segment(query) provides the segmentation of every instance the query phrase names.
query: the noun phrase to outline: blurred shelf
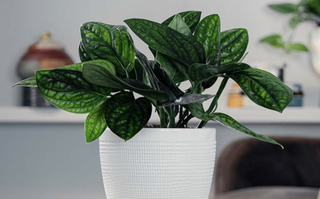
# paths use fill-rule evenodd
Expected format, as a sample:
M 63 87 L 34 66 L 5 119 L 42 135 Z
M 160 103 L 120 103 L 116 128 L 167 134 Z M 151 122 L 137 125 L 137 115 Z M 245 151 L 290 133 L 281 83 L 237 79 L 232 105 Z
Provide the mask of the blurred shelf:
M 276 123 L 301 123 L 299 124 L 308 123 L 316 123 L 320 124 L 320 107 L 314 107 L 296 108 L 288 107 L 282 114 L 272 111 L 264 109 L 248 108 L 234 109 L 230 109 L 226 108 L 218 109 L 217 112 L 221 112 L 225 113 L 229 115 L 238 121 L 242 123 L 255 123 L 259 124 Z M 41 108 L 19 107 L 0 107 L 0 123 L 68 123 L 84 123 L 86 118 L 87 114 L 74 114 L 70 113 L 54 108 Z M 153 114 L 151 118 L 150 123 L 158 123 L 157 115 Z

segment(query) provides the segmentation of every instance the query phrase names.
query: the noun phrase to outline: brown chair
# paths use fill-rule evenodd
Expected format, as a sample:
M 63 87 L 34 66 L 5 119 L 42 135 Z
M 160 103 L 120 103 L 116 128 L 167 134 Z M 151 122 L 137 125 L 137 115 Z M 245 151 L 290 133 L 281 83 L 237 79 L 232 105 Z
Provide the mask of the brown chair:
M 272 137 L 277 141 L 285 147 L 284 151 L 278 146 L 270 144 L 254 139 L 245 139 L 234 142 L 227 146 L 219 156 L 216 169 L 215 182 L 215 195 L 225 194 L 231 191 L 247 188 L 276 187 L 282 186 L 291 187 L 297 187 L 320 188 L 320 139 L 318 138 L 281 137 Z

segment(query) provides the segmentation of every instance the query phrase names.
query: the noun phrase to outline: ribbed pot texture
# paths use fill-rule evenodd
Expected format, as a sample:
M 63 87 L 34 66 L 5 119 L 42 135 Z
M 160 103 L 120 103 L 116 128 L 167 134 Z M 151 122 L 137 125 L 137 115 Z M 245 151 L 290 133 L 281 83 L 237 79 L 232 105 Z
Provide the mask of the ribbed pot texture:
M 115 135 L 110 130 L 106 130 L 99 140 L 100 148 L 100 156 L 102 173 L 107 199 L 208 199 L 211 186 L 214 167 L 216 147 L 216 140 L 215 129 L 177 129 L 145 128 L 129 141 L 125 142 Z

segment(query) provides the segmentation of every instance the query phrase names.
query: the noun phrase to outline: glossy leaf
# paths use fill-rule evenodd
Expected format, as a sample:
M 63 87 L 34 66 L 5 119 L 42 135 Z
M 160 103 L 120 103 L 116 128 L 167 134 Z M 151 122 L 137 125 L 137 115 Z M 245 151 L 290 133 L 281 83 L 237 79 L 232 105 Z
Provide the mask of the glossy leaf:
M 57 68 L 58 69 L 64 69 L 69 70 L 82 71 L 83 64 L 87 63 L 92 64 L 104 65 L 108 65 L 111 63 L 105 60 L 92 60 L 90 61 L 79 63 L 68 65 Z M 28 78 L 27 78 L 13 85 L 13 87 L 17 86 L 32 87 L 37 87 L 36 78 L 37 77 L 33 76 Z M 113 69 L 113 70 L 115 74 L 115 69 Z
M 181 96 L 180 91 L 164 71 L 153 61 L 149 61 L 145 55 L 138 51 L 136 51 L 137 58 L 144 68 L 149 81 L 149 83 L 153 89 L 157 90 L 161 90 L 165 91 L 171 100 L 175 100 L 177 96 Z
M 135 52 L 134 48 L 133 43 L 130 36 L 127 31 L 126 27 L 122 26 L 114 26 L 100 23 L 96 22 L 90 22 L 82 25 L 81 30 L 81 35 L 83 44 L 87 52 L 92 59 L 103 59 L 107 60 L 111 62 L 115 65 L 117 73 L 123 75 L 133 69 L 135 60 Z
M 205 63 L 205 54 L 204 50 L 202 46 L 195 38 L 186 36 L 164 25 L 153 22 L 148 20 L 140 19 L 128 19 L 130 20 L 125 20 L 125 22 L 137 36 L 152 48 L 157 51 L 176 59 L 188 66 L 194 63 Z
M 211 88 L 215 83 L 217 81 L 218 77 L 212 77 L 207 80 L 203 82 L 202 81 L 202 85 L 201 83 L 203 89 Z
M 55 70 L 46 70 L 36 71 L 36 79 L 38 88 L 43 97 L 52 104 L 57 107 L 66 111 L 76 113 L 88 113 L 106 100 L 106 95 L 110 94 L 111 90 L 107 88 L 93 85 L 84 79 L 81 72 L 77 71 L 69 70 L 57 69 Z
M 138 93 L 146 97 L 149 97 L 153 99 L 160 100 L 166 100 L 170 99 L 168 95 L 163 91 L 161 91 L 155 90 L 140 81 L 132 79 L 121 79 L 111 72 L 102 66 L 90 64 L 84 64 L 83 70 L 83 74 L 84 78 L 93 84 L 107 87 L 111 88 L 122 89 L 127 89 Z
M 173 95 L 175 96 L 170 98 L 173 99 L 175 100 L 178 97 L 182 96 L 185 93 L 181 91 L 163 69 L 162 70 L 160 66 L 158 63 L 154 62 L 153 63 L 153 71 L 158 81 L 158 85 L 159 85 L 161 90 L 163 90 L 169 95 Z
M 183 93 L 177 87 L 163 70 L 153 61 L 149 61 L 145 55 L 138 51 L 136 51 L 137 58 L 144 68 L 146 72 L 147 78 L 150 82 L 151 87 L 155 89 L 156 90 L 161 90 L 165 91 L 171 100 L 177 99 L 176 98 L 176 96 L 181 96 Z
M 130 79 L 134 79 L 144 82 L 144 83 L 147 82 L 146 79 L 146 73 L 145 75 L 146 71 L 145 70 L 138 60 L 136 58 L 135 65 L 135 66 L 133 70 L 129 73 L 129 77 Z
M 142 53 L 136 49 L 136 55 L 137 59 L 141 65 L 144 69 L 146 73 L 146 78 L 145 80 L 146 84 L 155 89 L 159 90 L 159 86 L 157 84 L 156 78 L 157 78 L 154 73 L 152 69 L 152 65 L 146 56 Z
M 178 14 L 173 18 L 173 19 L 168 26 L 169 27 L 187 36 L 190 36 L 191 35 L 191 31 L 187 24 L 183 21 L 182 17 Z
M 240 28 L 238 29 L 234 29 L 221 32 L 220 37 L 221 58 L 221 64 L 225 64 L 233 62 L 238 62 L 242 57 L 244 55 L 249 41 L 247 29 Z
M 107 68 L 109 70 L 114 74 L 116 73 L 116 71 L 113 64 L 110 62 L 106 60 L 93 60 L 85 62 L 84 62 L 68 65 L 57 68 L 58 69 L 62 69 L 71 70 L 80 71 L 81 73 L 84 64 L 95 64 L 100 65 Z
M 251 100 L 257 104 L 266 108 L 280 112 L 282 112 L 287 105 L 289 104 L 292 99 L 292 90 L 285 85 L 276 77 L 270 73 L 265 71 L 253 68 L 251 68 L 246 70 L 234 73 L 227 74 L 232 78 L 242 89 L 245 93 Z
M 212 120 L 213 120 L 227 127 L 237 131 L 240 132 L 244 133 L 252 137 L 268 143 L 275 144 L 281 146 L 283 149 L 283 146 L 274 140 L 269 138 L 266 136 L 257 134 L 244 126 L 231 117 L 223 113 L 213 113 L 212 115 L 211 113 Z
M 84 62 L 92 60 L 88 53 L 87 52 L 82 42 L 82 40 L 79 45 L 78 51 L 81 62 Z
M 231 63 L 221 66 L 217 66 L 202 64 L 194 64 L 189 67 L 187 73 L 188 71 L 188 75 L 191 81 L 196 82 L 201 82 L 218 75 L 221 74 L 228 73 L 233 72 L 231 73 L 242 71 L 252 67 L 244 63 Z
M 37 87 L 36 78 L 37 77 L 34 76 L 27 78 L 16 83 L 11 87 L 13 87 L 17 86 L 32 87 Z
M 208 114 L 204 109 L 202 103 L 197 102 L 195 103 L 189 104 L 185 106 L 188 111 L 195 117 L 201 120 L 207 121 L 211 119 L 210 118 Z
M 135 99 L 132 93 L 128 92 L 122 92 L 113 96 L 109 99 L 107 104 L 105 114 L 106 112 L 106 121 L 110 130 L 118 136 L 126 141 L 130 139 L 135 135 L 146 125 L 150 118 L 152 109 L 151 104 L 149 100 L 145 98 L 141 98 Z
M 107 127 L 106 118 L 105 112 L 106 102 L 105 102 L 90 112 L 86 119 L 85 124 L 85 132 L 86 142 L 91 142 L 99 138 L 103 133 Z
M 200 20 L 201 16 L 201 12 L 199 11 L 187 11 L 179 13 L 178 13 L 187 25 L 193 33 L 196 28 L 196 27 Z M 176 15 L 174 15 L 164 21 L 162 24 L 168 26 L 172 21 Z
M 187 67 L 181 64 L 169 57 L 157 51 L 155 59 L 161 66 L 161 67 L 175 83 L 180 83 L 188 79 L 186 73 Z
M 205 50 L 206 56 L 206 63 L 213 65 L 217 65 L 219 63 L 220 53 L 220 24 L 220 20 L 219 15 L 215 14 L 214 15 L 210 15 L 201 20 L 197 27 L 197 28 L 194 35 L 197 39 L 203 46 Z
M 295 13 L 297 11 L 298 7 L 297 5 L 289 3 L 282 3 L 280 4 L 273 4 L 269 5 L 269 9 L 270 8 L 275 11 L 282 14 L 286 14 Z

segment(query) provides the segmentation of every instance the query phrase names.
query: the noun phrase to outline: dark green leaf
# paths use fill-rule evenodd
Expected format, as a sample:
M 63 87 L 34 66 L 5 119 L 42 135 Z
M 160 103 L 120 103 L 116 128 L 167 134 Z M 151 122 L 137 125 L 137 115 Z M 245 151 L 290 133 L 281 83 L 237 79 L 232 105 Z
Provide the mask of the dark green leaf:
M 220 38 L 220 20 L 219 15 L 215 14 L 214 15 L 210 15 L 201 20 L 197 27 L 195 31 L 195 36 L 197 39 L 203 46 L 205 50 L 206 56 L 206 63 L 213 65 L 217 65 L 219 63 L 220 53 L 220 42 L 219 44 Z
M 135 67 L 134 68 L 129 74 L 129 78 L 131 79 L 135 79 L 141 81 L 145 83 L 146 81 L 146 76 L 145 72 L 146 73 L 143 67 L 137 59 L 136 59 L 135 63 Z
M 153 67 L 153 71 L 156 76 L 158 81 L 158 85 L 160 86 L 161 90 L 164 90 L 167 94 L 174 95 L 174 97 L 170 98 L 175 100 L 177 96 L 178 97 L 182 96 L 184 94 L 169 77 L 165 71 L 161 69 L 158 63 L 154 62 Z
M 137 50 L 136 49 L 136 54 L 139 61 L 141 63 L 145 70 L 148 77 L 149 82 L 152 88 L 156 90 L 161 90 L 165 91 L 171 100 L 175 100 L 176 98 L 177 97 L 182 95 L 183 94 L 177 87 L 163 70 L 153 61 L 150 61 L 146 58 L 147 57 Z
M 103 133 L 107 127 L 106 118 L 105 112 L 106 102 L 105 102 L 90 112 L 86 119 L 85 124 L 85 130 L 86 142 L 91 142 L 99 138 Z
M 288 48 L 290 52 L 291 51 L 306 52 L 308 52 L 309 51 L 307 47 L 303 44 L 299 43 L 290 43 Z
M 240 61 L 245 52 L 249 41 L 247 29 L 240 28 L 238 29 L 234 29 L 221 32 L 220 37 L 221 58 L 221 64 L 224 64 Z
M 134 65 L 135 57 L 135 52 L 134 48 L 133 43 L 130 36 L 127 31 L 126 27 L 122 26 L 114 26 L 100 23 L 96 22 L 89 22 L 82 25 L 81 30 L 81 35 L 83 44 L 87 52 L 92 59 L 103 59 L 107 60 L 111 62 L 115 65 L 117 73 L 123 75 L 129 72 L 133 69 Z
M 62 69 L 69 70 L 82 71 L 83 64 L 87 63 L 90 64 L 96 64 L 98 65 L 109 66 L 110 64 L 111 63 L 105 60 L 92 60 L 90 61 L 79 63 L 68 65 L 63 66 L 56 69 Z M 32 77 L 25 79 L 13 85 L 13 87 L 18 86 L 33 87 L 37 87 L 36 78 L 37 77 L 33 76 Z M 114 71 L 115 74 L 115 70 L 114 67 L 110 69 Z
M 225 114 L 221 113 L 213 113 L 212 115 L 211 113 L 212 120 L 213 120 L 227 127 L 237 131 L 240 132 L 244 133 L 252 137 L 268 143 L 274 144 L 278 145 L 283 148 L 283 146 L 277 142 L 272 139 L 271 139 L 266 136 L 257 134 L 252 131 L 241 124 L 231 117 Z
M 251 100 L 257 104 L 266 108 L 281 112 L 283 111 L 285 107 L 289 104 L 292 99 L 292 92 L 290 88 L 285 85 L 276 77 L 270 73 L 265 71 L 253 68 L 251 68 L 246 70 L 234 73 L 227 74 L 242 88 L 245 93 Z
M 84 64 L 83 69 L 83 77 L 91 83 L 96 85 L 105 86 L 110 88 L 123 89 L 127 89 L 138 93 L 144 96 L 149 97 L 156 100 L 168 100 L 170 99 L 168 95 L 163 91 L 161 91 L 155 90 L 140 81 L 132 79 L 121 79 L 105 68 L 101 66 L 97 65 L 89 64 Z
M 169 27 L 187 36 L 190 36 L 191 35 L 191 31 L 187 24 L 183 21 L 182 17 L 178 14 L 177 14 L 168 26 Z
M 252 67 L 244 63 L 230 63 L 222 66 L 217 66 L 202 64 L 194 64 L 189 67 L 187 72 L 189 77 L 191 81 L 196 82 L 202 82 L 220 74 L 228 73 L 232 72 L 236 72 L 245 70 Z
M 157 105 L 162 106 L 180 105 L 185 105 L 198 102 L 202 102 L 211 98 L 215 96 L 214 95 L 204 94 L 186 94 L 186 95 L 179 98 L 172 102 L 158 102 Z
M 158 84 L 157 83 L 157 78 L 153 71 L 153 67 L 152 66 L 153 64 L 149 61 L 145 55 L 136 49 L 136 54 L 137 58 L 142 66 L 146 72 L 146 74 L 145 83 L 151 87 L 157 90 L 160 90 L 160 88 Z
M 71 70 L 80 71 L 81 73 L 84 64 L 95 64 L 105 67 L 109 70 L 114 74 L 116 73 L 114 66 L 112 63 L 106 60 L 93 60 L 89 61 L 80 63 L 73 64 L 60 67 L 57 69 L 62 69 Z
M 81 62 L 83 62 L 92 60 L 88 53 L 87 52 L 82 42 L 82 40 L 79 45 L 78 51 Z
M 202 103 L 197 102 L 195 103 L 189 104 L 185 106 L 188 111 L 195 117 L 201 120 L 207 121 L 211 119 L 210 118 L 208 114 L 204 109 Z
M 122 92 L 111 97 L 108 101 L 106 108 L 106 121 L 110 129 L 114 133 L 118 136 L 126 141 L 130 139 L 135 135 L 146 125 L 150 118 L 152 109 L 151 104 L 149 100 L 145 98 L 141 98 L 135 99 L 132 93 L 128 92 Z
M 173 80 L 176 83 L 180 83 L 186 80 L 187 80 L 186 69 L 186 67 L 169 57 L 159 52 L 157 52 L 156 55 L 155 60 L 160 64 L 162 69 L 168 74 L 169 78 Z
M 273 4 L 269 5 L 270 8 L 275 11 L 282 14 L 288 14 L 296 12 L 298 8 L 298 6 L 294 4 L 288 3 L 283 3 L 279 4 Z
M 210 78 L 207 80 L 203 82 L 202 83 L 202 88 L 205 89 L 210 88 L 214 85 L 218 78 L 219 77 L 213 77 L 211 78 Z
M 11 87 L 13 87 L 17 86 L 32 87 L 37 87 L 36 78 L 37 77 L 34 76 L 27 78 L 16 83 Z
M 111 90 L 107 88 L 93 85 L 84 79 L 81 72 L 72 70 L 54 69 L 56 70 L 46 70 L 36 71 L 36 79 L 38 88 L 43 97 L 52 104 L 57 107 L 66 111 L 76 113 L 88 113 L 106 100 L 106 95 L 110 94 Z
M 125 20 L 125 22 L 137 36 L 141 39 L 153 49 L 180 61 L 186 65 L 189 65 L 195 63 L 205 63 L 205 54 L 204 50 L 202 46 L 195 38 L 184 35 L 170 28 L 165 25 L 160 24 L 148 20 L 140 19 L 128 19 L 130 20 Z
M 199 11 L 186 11 L 184 12 L 178 13 L 182 18 L 184 21 L 188 26 L 192 32 L 194 32 L 198 23 L 199 23 L 201 16 L 201 12 Z M 162 23 L 163 24 L 167 26 L 170 24 L 173 19 L 174 19 L 175 15 L 173 15 Z

